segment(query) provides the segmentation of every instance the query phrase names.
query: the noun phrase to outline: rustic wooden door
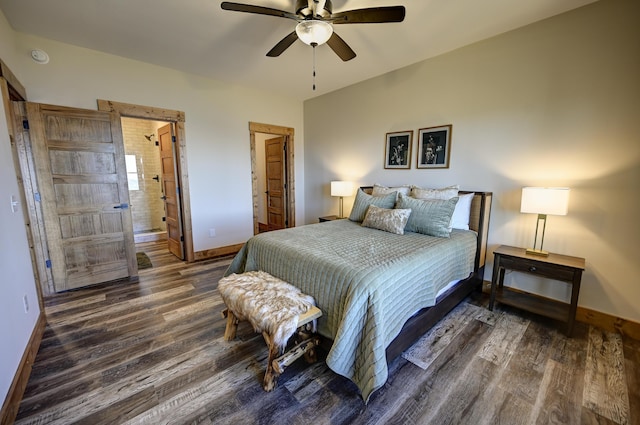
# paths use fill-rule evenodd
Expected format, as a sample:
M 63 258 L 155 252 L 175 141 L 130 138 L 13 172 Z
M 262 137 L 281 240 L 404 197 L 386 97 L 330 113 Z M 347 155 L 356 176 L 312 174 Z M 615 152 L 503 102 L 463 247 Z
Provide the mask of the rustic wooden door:
M 175 159 L 175 136 L 173 132 L 173 125 L 170 123 L 158 129 L 158 135 L 160 147 L 163 197 L 165 205 L 165 210 L 168 244 L 170 252 L 180 259 L 184 259 L 184 242 L 181 214 L 180 191 L 177 178 L 177 165 Z
M 268 230 L 277 230 L 287 227 L 286 219 L 286 187 L 285 160 L 286 138 L 284 135 L 276 138 L 265 140 L 266 169 L 267 219 Z
M 137 275 L 137 266 L 128 192 L 120 119 L 118 115 L 111 113 L 26 102 L 28 125 L 43 211 L 44 223 L 55 290 L 62 291 Z

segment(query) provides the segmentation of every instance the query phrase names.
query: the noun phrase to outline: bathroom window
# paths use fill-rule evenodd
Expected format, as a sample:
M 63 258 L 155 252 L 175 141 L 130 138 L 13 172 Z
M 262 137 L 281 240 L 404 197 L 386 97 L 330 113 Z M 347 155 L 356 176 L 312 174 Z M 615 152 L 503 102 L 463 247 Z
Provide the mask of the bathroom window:
M 125 155 L 126 167 L 127 176 L 128 182 L 128 186 L 129 190 L 139 190 L 139 181 L 138 176 L 136 156 L 134 155 Z

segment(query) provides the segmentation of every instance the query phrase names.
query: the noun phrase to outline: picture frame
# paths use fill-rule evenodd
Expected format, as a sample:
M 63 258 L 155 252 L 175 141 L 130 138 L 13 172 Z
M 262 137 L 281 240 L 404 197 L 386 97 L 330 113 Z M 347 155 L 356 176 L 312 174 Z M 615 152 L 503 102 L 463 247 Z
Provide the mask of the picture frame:
M 417 169 L 445 168 L 449 168 L 450 160 L 452 124 L 434 127 L 431 127 L 419 129 L 418 143 Z
M 411 151 L 413 135 L 413 130 L 403 131 L 387 133 L 385 139 L 384 169 L 411 169 Z

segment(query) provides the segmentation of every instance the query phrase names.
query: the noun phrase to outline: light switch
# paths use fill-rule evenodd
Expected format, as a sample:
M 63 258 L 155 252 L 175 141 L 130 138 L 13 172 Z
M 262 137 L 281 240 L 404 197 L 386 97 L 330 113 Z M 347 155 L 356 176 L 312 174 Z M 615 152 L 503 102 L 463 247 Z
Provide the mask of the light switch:
M 13 213 L 16 213 L 18 211 L 18 207 L 19 203 L 15 198 L 13 195 L 10 197 L 11 209 Z

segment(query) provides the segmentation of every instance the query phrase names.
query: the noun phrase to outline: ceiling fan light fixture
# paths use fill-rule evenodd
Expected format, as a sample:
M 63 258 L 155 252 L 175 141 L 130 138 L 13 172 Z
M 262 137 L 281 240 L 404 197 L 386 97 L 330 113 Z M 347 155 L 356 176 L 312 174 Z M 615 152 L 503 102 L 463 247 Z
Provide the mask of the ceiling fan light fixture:
M 296 33 L 299 39 L 308 45 L 321 45 L 327 42 L 333 34 L 333 28 L 329 23 L 318 20 L 306 20 L 297 24 L 296 29 Z

